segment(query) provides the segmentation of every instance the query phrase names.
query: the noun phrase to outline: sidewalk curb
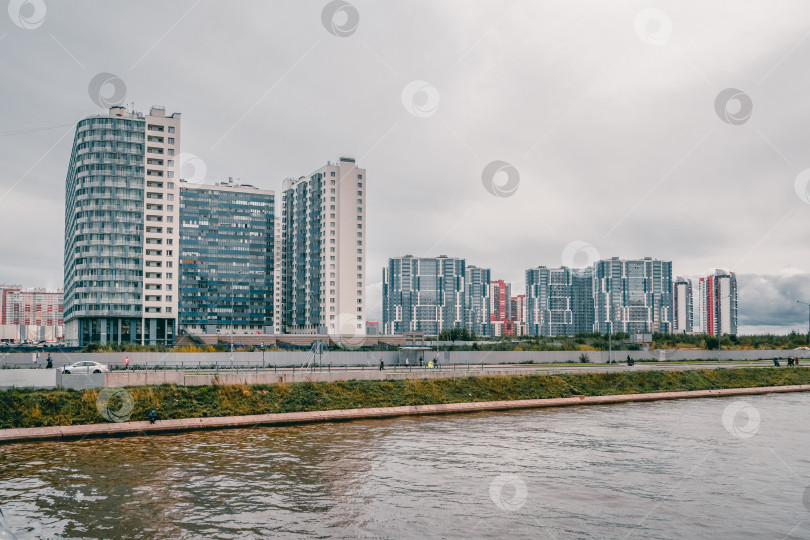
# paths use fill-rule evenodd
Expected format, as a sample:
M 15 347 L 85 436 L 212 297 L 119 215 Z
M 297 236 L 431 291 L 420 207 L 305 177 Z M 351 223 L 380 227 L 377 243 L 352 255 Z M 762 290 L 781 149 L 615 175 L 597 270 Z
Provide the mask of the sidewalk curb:
M 427 415 L 587 405 L 600 405 L 664 400 L 738 396 L 810 391 L 810 385 L 742 388 L 598 396 L 442 404 L 282 413 L 240 416 L 164 420 L 151 424 L 147 421 L 101 424 L 23 428 L 0 430 L 0 444 L 28 441 L 63 440 L 74 440 L 88 438 L 133 436 L 258 426 L 280 426 L 321 422 L 334 422 L 364 419 L 387 418 L 416 415 Z

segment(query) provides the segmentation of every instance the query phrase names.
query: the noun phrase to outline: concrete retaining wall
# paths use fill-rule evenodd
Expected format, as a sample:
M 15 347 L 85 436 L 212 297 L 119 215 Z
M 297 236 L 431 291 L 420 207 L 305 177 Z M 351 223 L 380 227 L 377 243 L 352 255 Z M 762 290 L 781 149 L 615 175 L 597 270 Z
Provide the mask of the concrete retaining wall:
M 52 388 L 56 386 L 56 378 L 57 374 L 55 370 L 37 369 L 12 369 L 7 370 L 0 370 L 0 389 L 19 388 Z
M 67 374 L 57 373 L 56 380 L 56 384 L 63 388 L 77 390 L 83 390 L 93 388 L 100 388 L 106 386 L 105 374 L 101 373 L 97 374 L 93 373 L 72 374 Z

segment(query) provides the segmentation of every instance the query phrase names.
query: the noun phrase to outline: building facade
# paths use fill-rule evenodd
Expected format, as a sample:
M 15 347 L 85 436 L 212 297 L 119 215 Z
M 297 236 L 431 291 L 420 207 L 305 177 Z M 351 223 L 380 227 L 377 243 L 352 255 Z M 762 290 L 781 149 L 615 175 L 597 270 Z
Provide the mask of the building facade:
M 202 333 L 227 335 L 251 333 L 273 333 L 276 274 L 274 270 L 276 228 L 274 192 L 236 183 L 230 179 L 226 182 L 207 185 L 181 181 L 179 191 L 180 217 L 179 268 L 180 272 L 179 301 L 179 329 L 195 334 Z
M 180 113 L 167 116 L 164 109 L 153 107 L 148 115 L 113 106 L 107 114 L 85 118 L 77 124 L 66 180 L 64 275 L 64 315 L 66 339 L 71 344 L 84 345 L 91 342 L 173 344 L 176 331 L 178 271 L 177 267 L 178 231 L 178 158 L 180 151 Z
M 514 323 L 515 327 L 515 335 L 518 336 L 526 335 L 526 296 L 525 295 L 518 295 L 511 298 L 511 319 Z
M 717 269 L 713 274 L 699 278 L 698 302 L 701 315 L 699 331 L 710 336 L 737 335 L 737 282 L 735 273 L 727 270 Z
M 673 333 L 683 334 L 684 333 L 693 333 L 693 293 L 691 280 L 681 277 L 677 277 L 673 286 L 674 291 L 673 294 Z
M 465 328 L 465 279 L 466 265 L 463 259 L 442 256 L 434 258 L 420 258 L 408 255 L 389 259 L 387 267 L 383 269 L 383 334 L 399 334 L 411 332 L 420 332 L 430 335 L 437 335 L 445 329 Z
M 0 284 L 0 339 L 22 341 L 28 340 L 37 341 L 55 341 L 61 339 L 63 335 L 63 291 L 49 291 L 45 289 L 25 289 L 18 285 L 6 285 Z
M 593 268 L 571 269 L 571 299 L 572 321 L 572 335 L 594 333 L 595 315 L 593 285 Z
M 367 243 L 366 212 L 366 171 L 356 166 L 354 159 L 341 157 L 337 163 L 330 163 L 307 176 L 284 182 L 282 198 L 281 309 L 281 326 L 284 333 L 319 333 L 361 335 L 365 334 L 365 252 Z
M 468 331 L 479 337 L 488 337 L 490 333 L 490 285 L 491 273 L 490 269 L 470 265 L 466 267 L 465 292 L 465 326 Z
M 610 259 L 598 261 L 594 264 L 593 287 L 595 311 L 595 330 L 600 333 L 621 332 L 632 334 L 657 333 L 672 333 L 672 270 L 670 261 L 655 260 L 649 257 L 639 260 L 626 260 L 615 257 Z

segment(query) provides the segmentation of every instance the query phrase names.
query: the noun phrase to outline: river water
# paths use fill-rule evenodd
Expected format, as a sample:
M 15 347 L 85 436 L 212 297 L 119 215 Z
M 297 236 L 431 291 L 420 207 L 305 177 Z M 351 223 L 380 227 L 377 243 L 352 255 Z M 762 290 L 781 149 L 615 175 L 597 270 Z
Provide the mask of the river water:
M 642 538 L 681 539 L 810 538 L 810 394 L 777 395 L 394 419 L 275 428 L 267 427 L 136 438 L 29 443 L 0 446 L 0 507 L 5 515 L 5 526 L 19 538 L 256 538 L 260 537 L 383 538 Z

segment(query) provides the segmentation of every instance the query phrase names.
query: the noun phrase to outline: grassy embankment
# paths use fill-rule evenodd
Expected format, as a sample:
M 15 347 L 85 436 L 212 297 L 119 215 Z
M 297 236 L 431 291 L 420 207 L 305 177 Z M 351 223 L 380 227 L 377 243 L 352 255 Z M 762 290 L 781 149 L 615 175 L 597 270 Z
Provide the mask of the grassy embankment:
M 447 379 L 417 379 L 393 381 L 346 381 L 327 383 L 297 383 L 289 384 L 186 387 L 171 385 L 128 387 L 135 403 L 130 420 L 145 420 L 149 410 L 156 409 L 161 419 L 191 418 L 371 407 L 564 397 L 580 394 L 591 395 L 606 395 L 802 384 L 810 384 L 810 369 L 782 367 L 678 371 L 660 371 L 609 373 L 588 373 L 541 376 L 478 377 Z M 0 429 L 30 427 L 100 423 L 106 422 L 95 405 L 99 390 L 16 390 L 0 391 Z M 120 398 L 113 397 L 108 404 L 111 411 L 121 408 Z

